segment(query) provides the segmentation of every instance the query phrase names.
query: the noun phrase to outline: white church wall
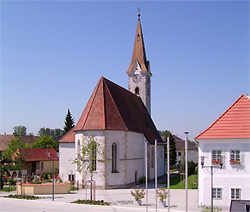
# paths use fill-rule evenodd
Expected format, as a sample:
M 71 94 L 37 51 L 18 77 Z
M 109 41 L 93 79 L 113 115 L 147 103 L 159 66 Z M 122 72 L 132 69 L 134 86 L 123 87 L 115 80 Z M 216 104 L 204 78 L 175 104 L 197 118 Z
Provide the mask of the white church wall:
M 144 159 L 143 140 L 143 135 L 139 133 L 130 132 L 124 131 L 106 131 L 106 155 L 110 162 L 106 163 L 106 182 L 107 186 L 113 187 L 118 186 L 127 185 L 135 182 L 136 172 L 137 170 L 137 181 L 143 174 L 144 169 L 143 164 Z M 112 146 L 113 142 L 117 144 L 117 173 L 112 173 Z
M 75 165 L 71 163 L 74 159 L 75 155 L 75 144 L 74 142 L 72 143 L 59 143 L 59 173 L 60 177 L 62 180 L 64 182 L 69 180 L 69 175 L 75 174 L 76 170 L 75 169 Z
M 222 197 L 219 199 L 214 199 L 214 205 L 224 208 L 229 208 L 231 200 L 231 189 L 235 188 L 240 190 L 240 199 L 245 200 L 250 200 L 250 186 L 249 182 L 250 176 L 250 164 L 246 161 L 250 161 L 250 141 L 247 139 L 224 139 L 210 140 L 199 140 L 199 158 L 204 155 L 205 159 L 205 165 L 211 165 L 212 157 L 212 150 L 221 150 L 224 164 L 221 171 L 219 164 L 214 166 L 219 168 L 215 170 L 213 177 L 213 188 L 222 188 Z M 202 168 L 199 161 L 198 166 L 199 164 L 199 205 L 210 205 L 211 197 L 211 181 L 210 168 Z M 230 164 L 230 150 L 240 150 L 241 164 Z
M 104 149 L 105 147 L 105 136 L 103 135 L 103 131 L 82 131 L 80 132 L 76 132 L 75 136 L 75 140 L 76 144 L 75 153 L 80 153 L 80 150 L 85 143 L 87 143 L 88 138 L 93 135 L 96 141 L 96 142 L 101 144 L 100 149 Z M 95 180 L 97 188 L 98 187 L 104 187 L 105 183 L 105 174 L 104 176 L 105 164 L 99 161 L 102 160 L 102 159 L 100 155 L 97 155 L 97 158 L 96 171 L 93 172 L 93 180 Z M 81 185 L 83 181 L 85 183 L 89 181 L 90 181 L 91 177 L 90 173 L 85 171 L 87 170 L 84 168 L 81 173 L 77 172 L 76 177 L 77 181 L 78 179 Z M 77 143 L 80 142 L 80 145 Z

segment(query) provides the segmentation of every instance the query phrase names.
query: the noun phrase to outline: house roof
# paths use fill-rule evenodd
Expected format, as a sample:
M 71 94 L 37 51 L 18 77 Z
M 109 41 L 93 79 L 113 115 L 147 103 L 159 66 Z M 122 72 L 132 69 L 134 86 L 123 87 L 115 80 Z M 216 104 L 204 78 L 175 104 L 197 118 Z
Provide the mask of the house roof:
M 217 139 L 230 138 L 250 138 L 250 100 L 248 96 L 243 94 L 214 122 L 205 130 L 194 138 L 197 139 L 214 139 L 219 138 Z
M 127 71 L 127 73 L 131 73 L 133 69 L 134 65 L 136 61 L 138 62 L 142 71 L 142 72 L 147 71 L 149 71 L 149 61 L 147 61 L 144 42 L 143 36 L 140 19 L 140 14 L 138 14 L 138 21 L 137 26 L 135 39 L 133 53 L 131 62 Z
M 0 135 L 0 151 L 5 151 L 7 149 L 8 145 L 12 139 L 14 139 L 18 136 L 14 135 Z M 27 143 L 30 145 L 31 145 L 36 141 L 34 140 L 40 137 L 36 136 L 20 136 L 21 140 L 24 144 Z
M 81 116 L 77 124 L 74 129 L 66 134 L 59 142 L 74 142 L 74 132 L 77 131 L 102 130 L 108 130 L 131 131 L 141 133 L 143 133 L 149 142 L 153 145 L 156 138 L 161 143 L 163 142 L 148 112 L 141 99 L 136 95 L 123 88 L 112 82 L 103 77 L 101 77 L 96 86 Z
M 177 151 L 180 150 L 184 150 L 185 148 L 185 141 L 177 136 L 175 135 L 173 135 L 173 137 L 175 140 L 176 149 Z M 189 140 L 187 148 L 189 150 L 198 150 L 198 148 L 197 144 L 193 143 L 195 142 L 190 142 Z M 163 141 L 164 140 L 167 138 L 165 136 L 161 136 Z
M 31 149 L 21 150 L 21 153 L 24 158 L 26 162 L 37 161 L 47 161 L 58 160 L 57 155 L 57 153 L 55 149 L 51 148 L 33 148 Z M 48 156 L 47 152 L 51 153 L 50 154 L 50 158 L 48 158 Z

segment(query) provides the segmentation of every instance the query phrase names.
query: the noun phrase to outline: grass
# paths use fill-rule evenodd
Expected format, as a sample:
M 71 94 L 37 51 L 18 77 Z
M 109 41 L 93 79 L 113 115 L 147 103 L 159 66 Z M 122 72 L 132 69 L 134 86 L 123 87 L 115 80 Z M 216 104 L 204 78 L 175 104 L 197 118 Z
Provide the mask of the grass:
M 9 185 L 8 187 L 4 187 L 1 189 L 0 190 L 0 191 L 9 192 Z M 10 186 L 10 191 L 15 191 L 16 190 L 16 186 Z
M 170 179 L 170 189 L 185 189 L 185 179 L 181 181 L 180 180 L 180 175 L 177 175 L 171 178 Z M 190 175 L 188 178 L 188 189 L 198 189 L 198 175 Z M 166 181 L 162 183 L 162 184 L 166 184 Z

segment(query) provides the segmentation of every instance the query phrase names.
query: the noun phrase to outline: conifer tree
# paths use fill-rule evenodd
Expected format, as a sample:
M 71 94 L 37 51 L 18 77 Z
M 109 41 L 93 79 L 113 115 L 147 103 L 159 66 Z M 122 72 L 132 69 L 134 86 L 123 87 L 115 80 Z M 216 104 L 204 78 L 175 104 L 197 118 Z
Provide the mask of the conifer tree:
M 75 125 L 74 124 L 74 120 L 71 114 L 69 109 L 68 108 L 68 112 L 65 118 L 65 124 L 63 132 L 64 130 L 64 134 L 65 134 L 71 130 Z

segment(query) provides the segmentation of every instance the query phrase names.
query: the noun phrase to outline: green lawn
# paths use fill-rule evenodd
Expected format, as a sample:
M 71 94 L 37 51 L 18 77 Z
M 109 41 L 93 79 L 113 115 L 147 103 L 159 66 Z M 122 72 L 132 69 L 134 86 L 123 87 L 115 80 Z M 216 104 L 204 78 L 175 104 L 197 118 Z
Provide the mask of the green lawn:
M 9 187 L 2 187 L 4 188 L 0 189 L 0 191 L 9 192 Z M 16 187 L 14 186 L 10 186 L 10 191 L 12 191 L 16 190 Z
M 181 181 L 180 180 L 180 175 L 176 175 L 178 176 L 175 176 L 171 178 L 170 179 L 170 189 L 185 189 L 185 179 Z M 198 175 L 190 175 L 188 178 L 188 189 L 198 189 Z M 166 184 L 166 181 L 162 183 L 162 184 Z

